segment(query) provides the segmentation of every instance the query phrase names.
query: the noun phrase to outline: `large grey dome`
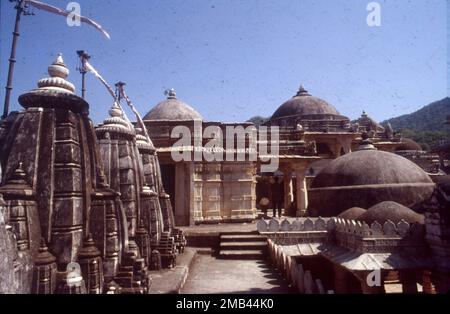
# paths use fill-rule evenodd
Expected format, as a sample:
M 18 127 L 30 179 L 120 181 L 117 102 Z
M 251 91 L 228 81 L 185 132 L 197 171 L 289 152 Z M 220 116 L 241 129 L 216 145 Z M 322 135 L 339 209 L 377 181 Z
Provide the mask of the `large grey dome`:
M 173 89 L 169 91 L 167 99 L 159 103 L 153 108 L 144 116 L 143 120 L 203 120 L 202 116 L 193 108 L 187 104 L 176 98 L 176 94 Z
M 281 105 L 275 112 L 272 116 L 270 120 L 281 119 L 279 118 L 294 116 L 318 116 L 316 115 L 324 116 L 329 119 L 335 116 L 341 117 L 338 111 L 334 107 L 324 100 L 318 98 L 311 95 L 301 86 L 297 94 L 292 98 Z
M 374 205 L 383 201 L 394 201 L 413 209 L 418 209 L 423 201 L 430 197 L 434 189 L 434 184 L 428 175 L 418 166 L 407 159 L 395 154 L 376 150 L 361 150 L 340 157 L 330 162 L 328 166 L 322 169 L 312 182 L 309 192 L 309 210 L 313 215 L 330 216 L 335 216 L 347 209 L 353 207 L 369 208 Z

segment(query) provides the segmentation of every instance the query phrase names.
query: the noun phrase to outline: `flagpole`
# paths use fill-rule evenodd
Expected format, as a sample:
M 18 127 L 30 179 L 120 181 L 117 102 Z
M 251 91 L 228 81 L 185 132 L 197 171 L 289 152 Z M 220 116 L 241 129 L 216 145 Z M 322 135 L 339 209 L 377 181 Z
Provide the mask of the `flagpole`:
M 85 99 L 86 97 L 86 81 L 85 77 L 87 72 L 86 65 L 86 60 L 87 62 L 90 58 L 86 51 L 80 50 L 76 52 L 80 58 L 81 62 L 81 66 L 80 66 L 79 70 L 82 76 L 82 98 Z
M 14 70 L 14 66 L 16 61 L 16 54 L 18 39 L 20 35 L 19 30 L 20 32 L 20 22 L 22 14 L 24 11 L 25 0 L 19 0 L 15 8 L 17 11 L 15 21 L 15 28 L 14 26 L 12 45 L 10 58 L 9 59 L 9 67 L 7 79 L 7 84 L 5 88 L 6 92 L 5 93 L 4 109 L 2 119 L 6 118 L 9 112 L 10 100 L 12 88 Z

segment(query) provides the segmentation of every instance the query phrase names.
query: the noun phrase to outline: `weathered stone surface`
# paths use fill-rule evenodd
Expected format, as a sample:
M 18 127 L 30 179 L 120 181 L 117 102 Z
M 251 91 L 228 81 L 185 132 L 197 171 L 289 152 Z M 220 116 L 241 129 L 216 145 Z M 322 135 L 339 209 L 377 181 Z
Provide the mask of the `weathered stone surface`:
M 12 240 L 12 234 L 10 230 L 7 230 L 7 228 L 3 214 L 3 210 L 0 208 L 0 294 L 8 294 L 17 292 L 14 290 L 15 284 L 14 271 L 13 258 L 17 249 L 14 244 Z M 3 203 L 3 200 L 0 195 L 0 202 Z M 1 208 L 5 204 L 0 204 Z

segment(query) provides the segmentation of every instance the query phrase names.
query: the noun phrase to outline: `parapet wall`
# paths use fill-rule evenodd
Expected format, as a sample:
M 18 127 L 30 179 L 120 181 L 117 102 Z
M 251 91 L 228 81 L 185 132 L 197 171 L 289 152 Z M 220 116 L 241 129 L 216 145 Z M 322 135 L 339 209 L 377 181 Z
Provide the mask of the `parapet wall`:
M 396 224 L 389 220 L 382 224 L 375 222 L 369 225 L 367 223 L 354 220 L 348 220 L 337 218 L 318 218 L 302 218 L 291 221 L 284 219 L 281 223 L 277 220 L 273 219 L 268 222 L 264 220 L 258 221 L 257 228 L 260 233 L 265 235 L 279 245 L 289 245 L 303 243 L 332 243 L 346 248 L 364 253 L 373 253 L 380 252 L 387 253 L 395 251 L 404 250 L 409 248 L 416 250 L 426 246 L 424 225 L 410 224 L 403 220 Z

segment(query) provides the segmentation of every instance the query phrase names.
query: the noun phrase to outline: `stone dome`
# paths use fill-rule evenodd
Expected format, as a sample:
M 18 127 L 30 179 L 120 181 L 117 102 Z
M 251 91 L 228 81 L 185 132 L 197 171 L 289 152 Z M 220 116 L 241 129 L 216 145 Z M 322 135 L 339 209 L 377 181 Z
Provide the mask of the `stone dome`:
M 193 108 L 187 104 L 177 99 L 175 90 L 171 89 L 168 93 L 167 99 L 159 103 L 153 108 L 144 116 L 143 120 L 203 120 L 202 116 Z
M 396 224 L 403 220 L 409 223 L 415 223 L 424 224 L 424 216 L 415 212 L 412 210 L 398 203 L 390 201 L 385 201 L 375 205 L 370 208 L 363 214 L 358 217 L 357 220 L 365 222 L 369 225 L 376 221 L 381 224 L 384 224 L 388 219 Z
M 316 115 L 324 116 L 330 120 L 333 116 L 337 116 L 341 117 L 338 111 L 334 107 L 324 100 L 318 98 L 311 95 L 301 86 L 297 94 L 292 98 L 281 105 L 275 112 L 272 116 L 270 120 L 274 120 L 279 119 L 284 117 L 295 116 L 318 116 Z
M 355 220 L 359 218 L 360 216 L 366 212 L 366 210 L 362 208 L 358 207 L 352 207 L 339 214 L 338 217 L 339 218 L 351 220 Z
M 434 188 L 434 184 L 428 175 L 418 166 L 407 159 L 395 154 L 376 150 L 361 150 L 340 157 L 332 161 L 314 178 L 309 191 L 309 208 L 311 215 L 336 216 L 346 209 L 353 207 L 369 208 L 374 205 L 383 201 L 394 201 L 413 209 L 418 209 L 423 201 L 430 197 Z
M 396 150 L 397 151 L 422 151 L 422 146 L 413 140 L 408 138 L 404 138 L 402 141 L 402 144 L 397 147 Z

